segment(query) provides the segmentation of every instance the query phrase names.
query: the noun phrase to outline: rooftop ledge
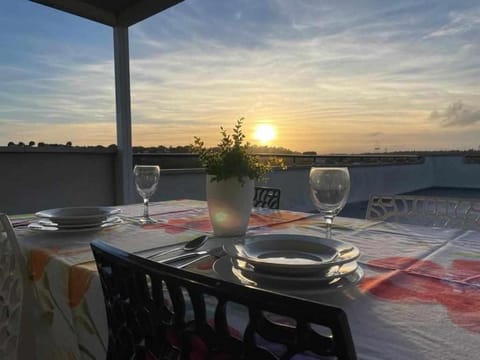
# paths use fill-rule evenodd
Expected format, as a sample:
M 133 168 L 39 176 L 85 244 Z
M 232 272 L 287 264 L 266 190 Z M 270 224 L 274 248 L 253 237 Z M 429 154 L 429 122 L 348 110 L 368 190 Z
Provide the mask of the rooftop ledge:
M 314 166 L 349 166 L 347 167 L 368 166 L 411 165 L 425 163 L 425 157 L 462 157 L 465 164 L 480 164 L 480 153 L 467 153 L 457 152 L 437 153 L 436 152 L 421 154 L 350 154 L 326 155 L 282 154 L 270 154 L 266 153 L 256 154 L 261 158 L 278 157 L 282 158 L 288 167 L 303 168 Z M 106 146 L 94 146 L 82 147 L 59 145 L 40 146 L 17 145 L 13 146 L 0 146 L 0 153 L 6 154 L 25 153 L 39 154 L 50 153 L 91 154 L 117 154 L 117 147 L 114 145 Z M 195 172 L 199 171 L 199 166 L 196 155 L 191 153 L 134 153 L 134 163 L 141 164 L 158 164 L 165 169 L 176 169 Z
M 113 154 L 117 152 L 117 147 L 105 147 L 101 146 L 81 147 L 57 146 L 46 146 L 34 147 L 17 145 L 15 146 L 0 146 L 0 153 L 90 153 Z

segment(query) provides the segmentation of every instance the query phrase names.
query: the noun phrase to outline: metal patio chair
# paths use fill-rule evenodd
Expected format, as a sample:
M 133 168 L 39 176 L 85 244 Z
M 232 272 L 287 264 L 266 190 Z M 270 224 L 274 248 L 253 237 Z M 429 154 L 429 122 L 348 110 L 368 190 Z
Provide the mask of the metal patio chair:
M 342 309 L 240 285 L 179 269 L 130 254 L 99 241 L 92 241 L 91 246 L 96 260 L 105 298 L 109 330 L 109 342 L 107 359 L 111 360 L 134 359 L 289 359 L 296 354 L 306 353 L 342 359 L 355 359 L 356 355 L 347 318 Z M 231 314 L 227 315 L 227 310 L 231 305 L 244 308 L 242 321 L 247 322 L 244 332 L 233 330 Z M 288 325 L 279 324 L 279 315 L 290 321 Z M 271 349 L 280 350 L 281 355 L 277 357 L 272 354 Z M 258 342 L 266 342 L 273 346 L 262 347 Z M 209 317 L 209 310 L 215 313 Z
M 253 203 L 254 207 L 260 207 L 272 209 L 279 209 L 280 203 L 281 189 L 277 188 L 257 186 L 256 185 L 254 199 Z
M 455 198 L 405 195 L 372 195 L 369 200 L 366 215 L 366 219 L 373 220 L 379 220 L 428 226 L 458 228 L 476 230 L 480 230 L 480 199 Z
M 35 359 L 35 344 L 33 330 L 33 307 L 34 309 L 33 296 L 30 281 L 27 276 L 27 270 L 25 262 L 20 250 L 12 225 L 7 215 L 0 213 L 0 359 L 5 360 L 12 360 Z

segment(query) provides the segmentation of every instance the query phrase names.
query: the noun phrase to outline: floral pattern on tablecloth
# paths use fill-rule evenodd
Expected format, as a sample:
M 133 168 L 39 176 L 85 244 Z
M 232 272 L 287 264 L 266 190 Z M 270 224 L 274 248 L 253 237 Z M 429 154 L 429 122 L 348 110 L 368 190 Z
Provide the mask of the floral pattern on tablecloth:
M 174 234 L 181 233 L 187 230 L 195 230 L 205 232 L 211 232 L 213 231 L 209 217 L 208 209 L 194 209 L 190 211 L 185 211 L 163 215 L 160 222 L 153 224 L 148 224 L 143 226 L 144 229 L 162 229 L 167 233 Z M 280 226 L 289 227 L 292 222 L 312 216 L 311 214 L 281 210 L 275 210 L 255 209 L 252 213 L 249 220 L 248 228 L 253 229 L 261 227 Z
M 392 270 L 381 275 L 365 277 L 358 286 L 363 290 L 383 300 L 403 302 L 440 304 L 445 308 L 451 321 L 458 326 L 480 334 L 480 260 L 453 260 L 448 269 L 432 261 L 403 257 L 392 257 L 373 260 L 367 263 L 370 267 Z
M 377 316 L 376 311 L 380 312 L 378 321 L 396 321 L 395 316 L 405 316 L 403 311 L 390 312 L 390 306 L 409 305 L 416 318 L 423 314 L 415 314 L 417 306 L 428 305 L 437 306 L 440 310 L 430 309 L 437 317 L 447 317 L 448 325 L 453 327 L 455 337 L 459 329 L 474 334 L 480 333 L 480 244 L 478 233 L 450 229 L 444 230 L 343 218 L 335 218 L 333 237 L 356 245 L 361 251 L 359 262 L 365 272 L 365 277 L 354 291 L 345 290 L 352 308 L 346 309 L 362 319 L 356 311 L 374 311 L 367 316 L 370 322 Z M 141 227 L 133 223 L 126 223 L 102 232 L 73 235 L 45 236 L 21 230 L 16 234 L 28 260 L 30 274 L 35 286 L 41 311 L 38 330 L 48 346 L 39 350 L 40 359 L 59 360 L 104 359 L 107 347 L 107 326 L 101 286 L 89 246 L 90 241 L 100 239 L 127 251 L 142 253 L 160 245 L 182 243 L 202 233 L 211 233 L 211 227 L 205 202 L 185 200 L 152 204 L 152 214 L 162 222 Z M 323 236 L 325 231 L 323 219 L 317 214 L 258 209 L 251 216 L 249 234 L 296 234 Z M 212 272 L 213 257 L 192 266 L 190 270 L 208 274 Z M 141 204 L 123 207 L 124 213 L 141 215 Z M 369 339 L 364 323 L 361 331 L 353 334 L 361 339 L 360 345 Z M 471 344 L 480 343 L 480 338 L 472 338 L 469 347 L 480 351 L 480 347 Z M 359 320 L 354 317 L 353 329 Z M 364 331 L 368 338 L 362 338 Z M 365 301 L 365 308 L 360 307 Z M 310 296 L 315 297 L 315 291 Z
M 39 305 L 39 328 L 44 330 L 38 332 L 40 346 L 37 352 L 39 359 L 98 359 L 98 349 L 102 355 L 106 353 L 106 339 L 100 335 L 96 322 L 92 317 L 89 310 L 89 306 L 103 306 L 101 296 L 96 304 L 86 304 L 85 295 L 90 288 L 91 282 L 96 276 L 96 264 L 92 262 L 82 265 L 67 267 L 56 256 L 63 252 L 57 248 L 50 249 L 35 249 L 30 252 L 30 265 L 31 277 L 34 283 Z M 83 344 L 69 334 L 76 334 L 84 338 L 88 338 L 88 346 Z M 97 356 L 90 348 L 96 349 Z

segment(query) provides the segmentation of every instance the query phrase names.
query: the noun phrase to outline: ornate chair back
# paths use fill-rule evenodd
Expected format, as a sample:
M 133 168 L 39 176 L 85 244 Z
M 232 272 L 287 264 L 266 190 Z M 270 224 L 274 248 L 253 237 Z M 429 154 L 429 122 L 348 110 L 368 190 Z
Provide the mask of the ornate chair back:
M 20 250 L 12 225 L 7 215 L 0 213 L 0 359 L 13 360 L 34 359 L 34 340 L 32 330 L 32 317 L 33 307 L 31 286 L 27 277 L 27 271 L 25 262 Z
M 104 293 L 109 329 L 108 359 L 187 359 L 191 358 L 206 359 L 222 358 L 241 359 L 289 359 L 299 353 L 315 354 L 342 359 L 356 359 L 347 317 L 341 309 L 240 285 L 179 269 L 130 254 L 99 241 L 93 241 L 91 245 L 97 264 Z M 242 325 L 233 327 L 234 311 L 242 313 L 236 318 L 242 320 L 244 331 L 240 330 Z M 272 354 L 273 349 L 280 352 L 277 357 Z
M 428 226 L 458 228 L 480 230 L 480 200 L 461 198 L 433 197 L 427 196 L 397 195 L 390 196 L 380 195 L 372 195 L 369 200 L 366 215 L 366 219 L 387 221 Z
M 281 191 L 279 188 L 264 187 L 256 186 L 255 188 L 254 203 L 254 207 L 260 207 L 274 209 L 279 209 L 280 205 L 280 201 Z

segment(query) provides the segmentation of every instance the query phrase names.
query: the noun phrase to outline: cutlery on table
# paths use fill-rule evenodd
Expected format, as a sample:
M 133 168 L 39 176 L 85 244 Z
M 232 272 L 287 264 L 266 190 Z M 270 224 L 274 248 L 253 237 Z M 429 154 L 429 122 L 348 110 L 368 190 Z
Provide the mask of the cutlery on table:
M 211 249 L 186 253 L 160 260 L 157 262 L 168 264 L 172 264 L 180 261 L 187 260 L 193 258 L 194 260 L 189 263 L 182 265 L 178 267 L 184 267 L 202 259 L 210 256 L 214 256 L 218 257 L 224 254 L 223 247 L 216 247 Z
M 32 216 L 27 216 L 29 217 L 20 217 L 12 219 L 11 220 L 12 225 L 14 228 L 18 227 L 22 227 L 27 226 L 32 222 L 36 220 L 36 217 Z
M 29 225 L 31 221 L 27 220 L 20 220 L 22 221 L 18 221 L 12 222 L 12 226 L 15 228 L 20 227 L 25 227 Z
M 196 250 L 206 243 L 205 242 L 209 239 L 207 235 L 202 235 L 200 236 L 195 238 L 189 241 L 182 246 L 175 247 L 167 250 L 163 250 L 147 256 L 146 258 L 149 259 L 153 259 L 167 254 L 176 251 L 181 250 L 185 252 L 190 252 Z
M 210 254 L 206 254 L 198 257 L 192 260 L 175 267 L 181 269 L 189 266 L 193 264 L 209 257 L 213 255 Z

